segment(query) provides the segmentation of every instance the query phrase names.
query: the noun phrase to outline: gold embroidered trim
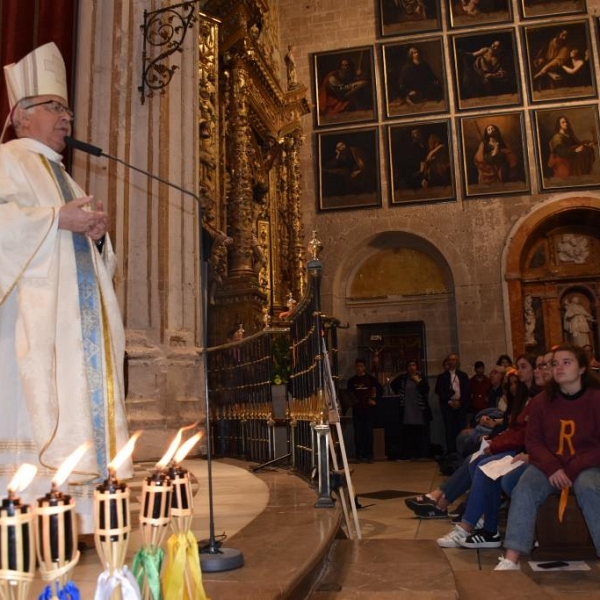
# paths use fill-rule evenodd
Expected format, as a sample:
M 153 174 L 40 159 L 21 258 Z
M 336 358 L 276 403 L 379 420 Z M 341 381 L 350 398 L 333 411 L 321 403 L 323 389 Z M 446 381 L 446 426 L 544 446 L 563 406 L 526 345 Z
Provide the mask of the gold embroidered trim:
M 0 440 L 0 452 L 10 452 L 12 453 L 21 451 L 22 452 L 37 452 L 37 446 L 33 440 L 26 440 L 22 441 L 16 440 Z
M 105 391 L 107 406 L 106 424 L 108 436 L 108 446 L 107 461 L 109 462 L 117 455 L 116 424 L 115 391 L 114 370 L 112 353 L 112 349 L 105 304 L 100 286 L 99 285 L 100 296 L 105 362 L 106 362 L 105 377 L 106 390 Z

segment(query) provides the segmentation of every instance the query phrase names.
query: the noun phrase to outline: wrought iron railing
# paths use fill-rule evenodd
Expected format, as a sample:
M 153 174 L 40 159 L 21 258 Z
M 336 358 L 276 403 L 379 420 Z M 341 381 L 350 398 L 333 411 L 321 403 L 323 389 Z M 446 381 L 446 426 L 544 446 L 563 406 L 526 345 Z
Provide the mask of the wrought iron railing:
M 310 282 L 305 295 L 287 317 L 289 328 L 274 328 L 267 326 L 261 333 L 208 350 L 208 383 L 214 451 L 216 455 L 237 457 L 260 463 L 276 460 L 275 426 L 286 427 L 286 451 L 279 453 L 289 459 L 293 469 L 302 474 L 310 476 L 317 463 L 314 425 L 328 420 L 324 397 L 324 380 L 322 342 L 327 339 L 330 354 L 335 357 L 337 349 L 330 346 L 337 341 L 335 319 L 323 319 L 320 307 L 321 264 L 318 258 L 318 243 L 315 236 L 311 241 L 313 258 L 307 265 Z M 281 380 L 286 386 L 287 403 L 283 417 L 277 414 L 273 402 L 272 385 Z M 337 382 L 337 360 L 332 360 L 333 379 Z

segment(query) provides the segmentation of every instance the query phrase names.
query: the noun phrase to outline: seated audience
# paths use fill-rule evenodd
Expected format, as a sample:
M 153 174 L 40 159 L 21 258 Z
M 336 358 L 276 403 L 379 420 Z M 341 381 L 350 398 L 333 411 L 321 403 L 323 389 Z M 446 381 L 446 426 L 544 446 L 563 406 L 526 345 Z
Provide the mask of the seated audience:
M 496 362 L 496 364 L 502 366 L 506 369 L 513 366 L 513 362 L 511 357 L 509 355 L 505 354 L 501 354 L 498 358 Z
M 504 412 L 499 408 L 486 408 L 479 412 L 474 419 L 474 427 L 462 430 L 457 437 L 457 453 L 462 457 L 469 455 L 478 450 L 483 438 L 489 436 L 493 433 L 497 433 L 504 428 L 505 418 Z
M 471 461 L 472 455 L 468 455 L 453 474 L 438 488 L 426 494 L 422 494 L 405 499 L 406 506 L 422 519 L 448 518 L 448 507 L 468 490 L 471 484 L 471 475 L 480 462 L 496 454 L 498 445 L 490 444 L 488 453 L 480 455 Z M 515 400 L 510 402 L 519 412 L 523 409 L 525 402 L 528 397 L 527 387 L 521 383 L 521 395 L 525 400 Z M 503 445 L 501 452 L 508 450 Z M 506 395 L 510 397 L 511 392 L 507 390 Z M 519 451 L 520 447 L 514 449 Z
M 495 408 L 500 406 L 501 400 L 504 395 L 504 391 L 505 367 L 496 364 L 491 370 L 489 376 L 491 386 L 488 392 L 487 399 L 487 408 Z
M 512 488 L 525 469 L 527 461 L 525 450 L 525 439 L 530 401 L 529 392 L 525 384 L 519 380 L 517 384 L 512 404 L 513 410 L 508 423 L 508 429 L 493 438 L 484 453 L 492 456 L 480 461 L 471 472 L 471 486 L 465 509 L 460 522 L 447 534 L 436 541 L 442 547 L 490 548 L 500 547 L 501 541 L 498 529 L 500 508 L 503 489 L 501 479 L 491 480 L 481 468 L 486 463 L 509 456 L 513 457 L 513 462 L 520 459 L 525 463 L 507 475 L 514 481 Z M 536 386 L 542 386 L 544 382 L 542 376 L 541 367 L 545 357 L 537 356 L 534 374 Z M 483 516 L 482 528 L 476 529 L 476 525 Z
M 545 391 L 539 394 L 531 403 L 526 438 L 526 446 L 529 457 L 529 465 L 513 491 L 505 540 L 506 553 L 497 566 L 495 570 L 516 570 L 520 568 L 519 561 L 520 555 L 529 553 L 533 545 L 537 510 L 550 494 L 561 494 L 560 506 L 564 506 L 568 500 L 569 489 L 573 490 L 582 511 L 597 552 L 600 556 L 600 381 L 590 369 L 587 357 L 582 348 L 562 344 L 555 349 L 552 361 L 552 380 Z

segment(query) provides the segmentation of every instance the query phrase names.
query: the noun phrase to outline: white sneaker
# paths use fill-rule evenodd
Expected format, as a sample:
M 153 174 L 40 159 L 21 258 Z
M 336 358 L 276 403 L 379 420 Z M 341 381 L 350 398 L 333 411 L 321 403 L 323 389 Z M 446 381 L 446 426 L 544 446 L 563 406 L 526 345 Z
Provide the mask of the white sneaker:
M 458 540 L 464 541 L 469 534 L 457 523 L 452 531 L 440 538 L 436 540 L 439 547 L 446 548 L 458 548 L 462 547 Z
M 515 563 L 504 557 L 498 557 L 499 562 L 495 569 L 493 570 L 497 571 L 520 570 L 520 563 Z

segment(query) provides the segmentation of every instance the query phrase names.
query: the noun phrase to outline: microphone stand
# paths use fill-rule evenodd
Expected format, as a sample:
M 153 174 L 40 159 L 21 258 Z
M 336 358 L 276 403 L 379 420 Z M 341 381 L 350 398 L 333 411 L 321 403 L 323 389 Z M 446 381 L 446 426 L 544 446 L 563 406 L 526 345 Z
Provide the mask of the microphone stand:
M 172 182 L 141 168 L 129 163 L 118 157 L 104 152 L 101 148 L 65 135 L 65 142 L 69 147 L 80 150 L 94 156 L 104 157 L 117 162 L 128 168 L 154 179 L 193 198 L 198 204 L 200 260 L 202 328 L 201 338 L 204 357 L 203 368 L 206 420 L 208 497 L 209 501 L 209 539 L 198 543 L 201 568 L 203 572 L 221 572 L 235 569 L 244 565 L 244 557 L 242 552 L 236 549 L 222 547 L 222 542 L 217 542 L 215 536 L 212 470 L 212 448 L 208 380 L 207 321 L 207 279 L 208 273 L 204 248 L 203 209 L 200 197 L 196 194 Z

